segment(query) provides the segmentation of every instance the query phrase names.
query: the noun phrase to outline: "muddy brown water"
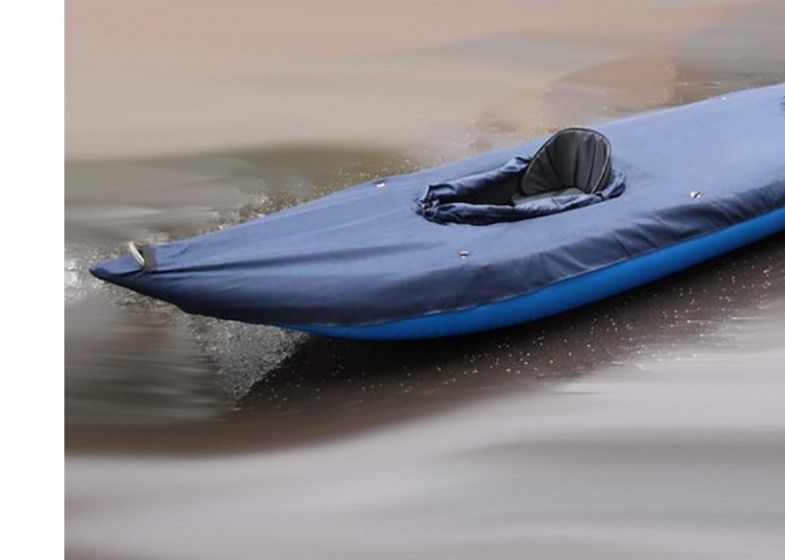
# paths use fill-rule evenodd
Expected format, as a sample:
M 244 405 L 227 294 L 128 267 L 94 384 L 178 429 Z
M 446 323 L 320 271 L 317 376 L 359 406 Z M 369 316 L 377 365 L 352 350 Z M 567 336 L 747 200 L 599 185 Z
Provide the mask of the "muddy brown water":
M 125 240 L 160 241 L 221 227 L 296 204 L 372 177 L 411 170 L 557 129 L 785 80 L 785 8 L 778 2 L 599 2 L 592 11 L 576 1 L 554 7 L 538 2 L 507 2 L 505 18 L 490 18 L 481 3 L 457 2 L 446 20 L 441 3 L 417 3 L 421 10 L 342 1 L 327 15 L 316 4 L 194 3 L 104 5 L 83 0 L 69 4 L 67 18 L 65 279 L 66 551 L 69 558 L 574 558 L 778 558 L 785 544 L 785 414 L 785 237 L 779 235 L 641 289 L 534 324 L 448 340 L 386 343 L 341 341 L 186 315 L 171 307 L 100 283 L 87 274 L 88 265 L 122 250 Z M 308 19 L 287 27 L 303 10 L 329 20 L 333 30 Z

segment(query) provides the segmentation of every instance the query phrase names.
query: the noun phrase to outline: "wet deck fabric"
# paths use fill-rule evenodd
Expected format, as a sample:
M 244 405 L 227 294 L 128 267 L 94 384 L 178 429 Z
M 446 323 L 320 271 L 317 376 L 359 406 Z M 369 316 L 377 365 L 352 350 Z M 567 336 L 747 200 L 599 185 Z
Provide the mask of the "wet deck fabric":
M 624 175 L 624 195 L 580 208 L 531 219 L 478 226 L 428 221 L 416 212 L 417 202 L 426 186 L 496 169 L 515 158 L 531 159 L 546 137 L 416 173 L 383 178 L 383 188 L 371 182 L 268 216 L 216 232 L 153 246 L 156 268 L 144 272 L 128 253 L 91 269 L 100 278 L 177 305 L 185 311 L 256 323 L 341 326 L 370 325 L 477 307 L 531 293 L 557 283 L 722 230 L 785 207 L 785 84 L 736 93 L 694 104 L 638 115 L 594 126 L 613 145 L 613 167 Z

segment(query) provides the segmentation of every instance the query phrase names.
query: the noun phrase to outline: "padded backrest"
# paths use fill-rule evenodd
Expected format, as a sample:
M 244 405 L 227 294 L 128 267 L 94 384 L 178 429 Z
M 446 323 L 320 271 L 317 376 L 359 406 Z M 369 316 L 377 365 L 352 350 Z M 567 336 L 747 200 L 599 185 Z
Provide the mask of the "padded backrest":
M 556 133 L 539 149 L 532 159 L 521 179 L 520 188 L 525 197 L 562 189 L 575 188 L 590 195 L 601 190 L 609 183 L 611 172 L 611 147 L 606 137 L 596 131 L 580 128 L 569 128 Z

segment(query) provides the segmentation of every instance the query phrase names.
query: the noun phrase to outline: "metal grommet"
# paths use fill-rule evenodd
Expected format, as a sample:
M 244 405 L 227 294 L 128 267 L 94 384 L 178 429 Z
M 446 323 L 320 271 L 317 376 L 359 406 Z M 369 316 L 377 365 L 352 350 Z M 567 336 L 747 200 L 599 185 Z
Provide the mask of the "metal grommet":
M 691 191 L 690 194 L 691 198 L 695 199 L 700 198 L 702 193 L 699 191 L 693 190 L 695 191 Z

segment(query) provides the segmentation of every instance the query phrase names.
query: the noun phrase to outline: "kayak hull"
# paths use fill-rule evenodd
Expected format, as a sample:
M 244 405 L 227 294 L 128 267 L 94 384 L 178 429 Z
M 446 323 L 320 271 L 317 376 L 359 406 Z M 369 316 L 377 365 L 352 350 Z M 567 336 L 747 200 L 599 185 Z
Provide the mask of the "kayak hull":
M 395 340 L 440 338 L 467 334 L 517 325 L 554 315 L 598 301 L 665 277 L 785 230 L 785 207 L 759 217 L 598 270 L 570 278 L 525 295 L 464 310 L 438 313 L 380 324 L 359 326 L 334 326 L 278 325 L 285 328 L 334 337 L 367 340 Z

